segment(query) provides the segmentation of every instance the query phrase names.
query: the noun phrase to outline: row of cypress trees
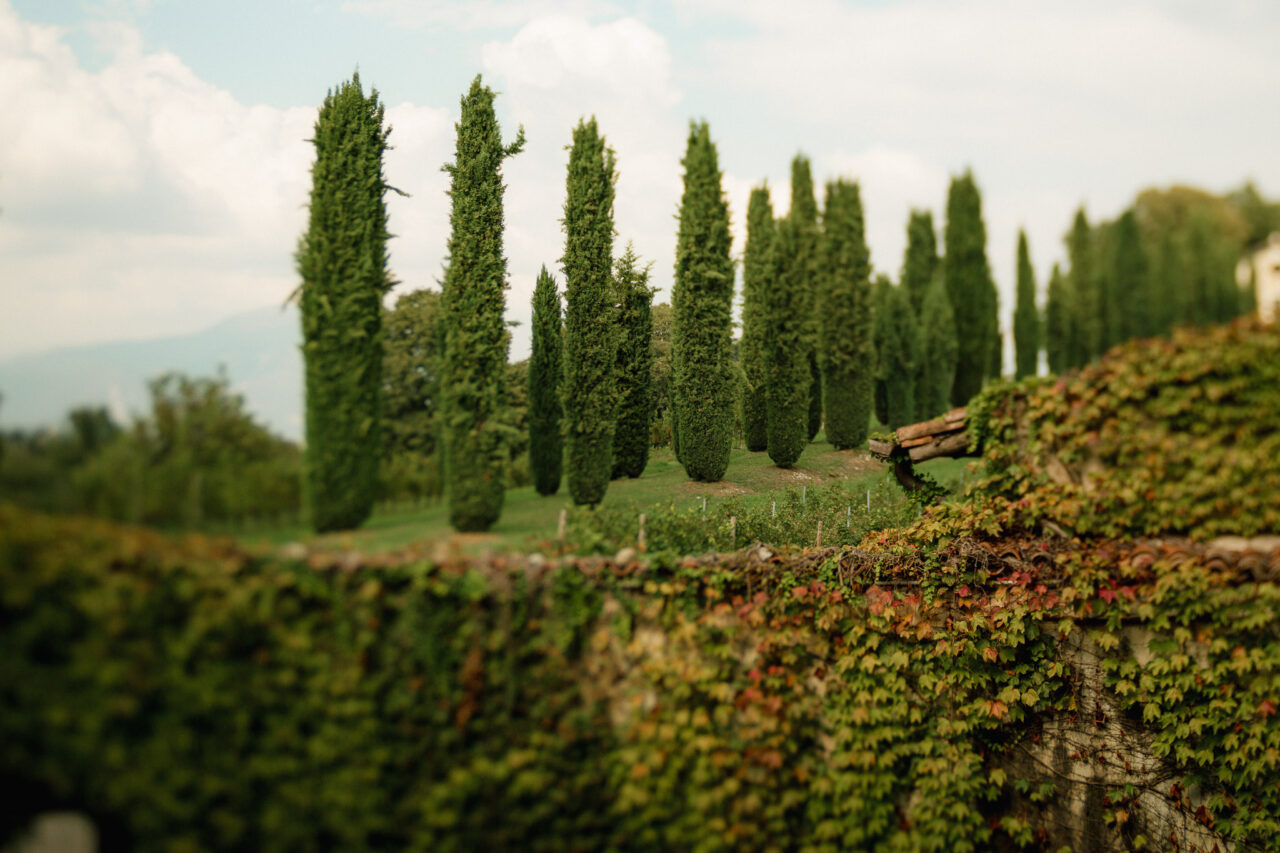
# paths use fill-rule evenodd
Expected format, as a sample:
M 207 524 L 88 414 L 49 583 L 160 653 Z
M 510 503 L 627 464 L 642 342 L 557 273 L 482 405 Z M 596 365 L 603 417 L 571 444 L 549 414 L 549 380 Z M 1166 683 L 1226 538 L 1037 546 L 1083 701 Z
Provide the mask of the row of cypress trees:
M 820 215 L 809 160 L 800 154 L 791 163 L 790 212 L 775 220 L 767 184 L 753 189 L 748 207 L 740 365 L 734 362 L 730 317 L 734 278 L 728 210 L 715 146 L 705 121 L 691 124 L 685 157 L 672 304 L 671 386 L 673 434 L 677 457 L 692 480 L 715 481 L 726 473 L 732 440 L 735 389 L 742 384 L 743 429 L 749 450 L 766 451 L 778 466 L 792 466 L 823 425 L 837 448 L 858 447 L 866 440 L 872 410 L 889 427 L 939 414 L 950 405 L 962 405 L 1001 369 L 1002 350 L 979 191 L 968 170 L 950 181 L 942 254 L 930 212 L 912 211 L 899 285 L 881 275 L 873 286 L 859 186 L 843 179 L 827 183 Z M 544 266 L 535 288 L 533 346 L 529 375 L 531 468 L 539 493 L 556 493 L 563 473 L 575 504 L 598 504 L 612 478 L 640 475 L 648 455 L 652 361 L 649 271 L 630 248 L 615 262 L 612 252 L 615 158 L 592 118 L 574 128 L 565 184 L 564 321 L 554 279 Z M 383 160 L 389 132 L 376 91 L 365 97 L 356 75 L 327 96 L 317 119 L 309 225 L 298 246 L 307 388 L 307 488 L 317 531 L 354 527 L 367 517 L 376 494 L 380 421 L 381 299 L 390 288 Z M 490 91 L 478 76 L 462 100 L 454 162 L 450 163 L 451 232 L 441 300 L 443 352 L 439 380 L 439 436 L 451 521 L 458 530 L 486 530 L 501 513 L 506 445 L 503 378 L 509 338 L 503 318 L 506 266 L 503 250 L 502 163 L 523 149 L 523 128 L 511 144 L 503 145 Z M 1043 345 L 1053 371 L 1082 364 L 1116 342 L 1185 318 L 1228 319 L 1249 303 L 1223 272 L 1229 256 L 1202 217 L 1163 237 L 1155 262 L 1134 210 L 1097 229 L 1079 211 L 1067 239 L 1070 269 L 1051 273 L 1042 321 L 1025 233 L 1018 234 L 1015 375 L 1033 374 Z M 1183 257 L 1206 258 L 1172 309 L 1155 310 L 1165 295 L 1151 284 Z

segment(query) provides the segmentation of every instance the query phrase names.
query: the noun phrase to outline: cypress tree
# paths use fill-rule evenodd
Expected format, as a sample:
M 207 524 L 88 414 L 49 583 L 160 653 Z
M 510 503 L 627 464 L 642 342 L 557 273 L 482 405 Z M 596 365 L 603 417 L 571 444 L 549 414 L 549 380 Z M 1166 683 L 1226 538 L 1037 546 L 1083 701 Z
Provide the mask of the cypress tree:
M 525 142 L 522 127 L 511 145 L 503 147 L 493 104 L 494 94 L 477 76 L 461 102 L 461 118 L 457 125 L 456 160 L 444 167 L 451 179 L 449 194 L 451 201 L 449 255 L 443 282 L 445 353 L 442 363 L 441 398 L 445 484 L 451 523 L 458 531 L 486 531 L 499 517 L 503 503 L 507 441 L 502 423 L 506 403 L 505 382 L 509 337 L 504 319 L 506 261 L 503 251 L 503 186 L 500 170 L 503 160 L 520 152 Z
M 313 141 L 316 151 L 309 208 L 309 223 L 297 250 L 306 394 L 306 488 L 314 529 L 319 532 L 356 528 L 369 516 L 378 490 L 378 459 L 381 447 L 382 298 L 393 284 L 387 269 L 387 216 L 384 197 L 389 188 L 382 171 L 389 129 L 383 127 L 384 109 L 375 90 L 365 97 L 357 74 L 326 96 L 315 125 Z
M 944 278 L 954 317 L 959 345 L 957 367 L 951 394 L 952 405 L 962 406 L 981 389 L 984 377 L 990 370 L 992 341 L 996 334 L 994 289 L 986 255 L 986 234 L 982 216 L 980 194 L 970 170 L 952 179 L 949 188 L 944 239 L 945 253 L 942 264 Z
M 884 380 L 887 426 L 894 428 L 914 422 L 916 415 L 916 378 L 920 370 L 921 350 L 919 323 L 904 288 L 889 286 L 885 290 L 886 323 L 883 337 L 885 346 L 881 358 Z
M 810 370 L 805 345 L 810 323 L 806 310 L 811 306 L 803 291 L 805 266 L 800 228 L 789 215 L 777 223 L 773 257 L 774 271 L 764 301 L 766 320 L 765 355 L 768 413 L 768 453 L 773 463 L 782 468 L 792 467 L 799 458 L 807 443 Z
M 613 440 L 617 399 L 615 384 L 617 334 L 611 282 L 614 190 L 616 177 L 614 153 L 606 145 L 594 119 L 580 122 L 574 130 L 568 168 L 564 223 L 566 243 L 563 261 L 566 278 L 566 305 L 563 400 L 566 421 L 568 486 L 574 504 L 597 505 L 605 495 L 613 468 Z
M 561 392 L 563 337 L 561 306 L 554 279 L 543 266 L 537 279 L 533 299 L 532 330 L 532 349 L 529 366 L 528 416 L 530 468 L 535 488 L 540 495 L 553 495 L 559 490 L 562 473 L 562 436 L 561 432 L 562 410 Z
M 1045 329 L 1045 340 L 1049 372 L 1055 374 L 1060 374 L 1071 368 L 1072 307 L 1067 281 L 1061 273 L 1059 265 L 1055 263 L 1052 269 L 1047 286 Z
M 917 316 L 921 316 L 926 293 L 932 284 L 939 264 L 936 235 L 931 211 L 913 209 L 910 213 L 907 228 L 907 241 L 901 275 L 901 282 L 907 293 Z
M 917 388 L 915 413 L 916 419 L 923 420 L 943 414 L 949 407 L 949 394 L 954 380 L 958 351 L 958 345 L 953 315 L 942 277 L 938 272 L 926 293 L 922 308 L 921 327 L 923 368 Z
M 746 381 L 743 404 L 744 436 L 747 450 L 761 452 L 768 447 L 768 413 L 765 359 L 764 355 L 766 318 L 764 305 L 767 289 L 771 286 L 774 262 L 772 257 L 775 228 L 768 186 L 764 185 L 752 190 L 748 207 L 746 244 L 744 252 L 743 271 L 744 291 L 742 317 L 741 359 Z
M 823 395 L 827 439 L 838 449 L 859 447 L 867 440 L 871 410 L 875 363 L 869 253 L 865 240 L 864 221 L 859 184 L 842 181 L 827 184 L 824 205 L 822 244 L 822 260 L 827 273 L 820 297 L 820 360 L 827 366 L 822 377 L 826 385 Z
M 1072 367 L 1083 366 L 1102 353 L 1106 345 L 1107 332 L 1105 320 L 1105 306 L 1094 260 L 1093 234 L 1082 206 L 1077 210 L 1072 227 L 1066 238 L 1070 268 L 1067 281 L 1072 295 L 1074 328 L 1070 350 L 1070 363 Z
M 706 122 L 692 123 L 686 155 L 682 162 L 685 170 L 678 231 L 675 277 L 672 295 L 675 327 L 673 353 L 680 461 L 688 476 L 696 481 L 715 482 L 724 476 L 732 446 L 733 405 L 731 313 L 734 279 L 728 209 L 722 190 L 717 153 Z
M 821 370 L 818 347 L 820 278 L 822 274 L 818 261 L 820 231 L 818 221 L 818 211 L 809 158 L 798 153 L 791 163 L 791 207 L 788 216 L 796 223 L 800 245 L 800 260 L 802 296 L 806 301 L 806 313 L 808 324 L 805 346 L 810 372 L 808 415 L 808 437 L 811 442 L 821 429 L 823 412 Z
M 1148 263 L 1135 213 L 1130 208 L 1117 220 L 1114 227 L 1111 278 L 1113 286 L 1111 315 L 1114 320 L 1117 341 L 1156 334 L 1157 330 L 1152 321 L 1153 307 L 1149 299 Z
M 1015 375 L 1018 379 L 1035 375 L 1041 342 L 1039 315 L 1036 306 L 1036 288 L 1033 269 L 1031 264 L 1025 232 L 1020 229 L 1017 252 L 1017 287 L 1014 320 L 1015 356 Z
M 873 295 L 873 346 L 876 356 L 875 378 L 873 388 L 874 412 L 877 420 L 882 426 L 889 425 L 888 400 L 886 385 L 887 363 L 886 358 L 889 344 L 890 328 L 890 313 L 889 300 L 892 283 L 886 274 L 881 273 L 876 276 L 872 289 Z
M 649 266 L 641 266 L 632 246 L 628 244 L 625 252 L 615 265 L 614 276 L 618 313 L 617 385 L 618 407 L 613 444 L 613 478 L 636 478 L 642 474 L 648 461 L 652 408 L 652 325 L 651 306 L 652 292 L 648 285 Z

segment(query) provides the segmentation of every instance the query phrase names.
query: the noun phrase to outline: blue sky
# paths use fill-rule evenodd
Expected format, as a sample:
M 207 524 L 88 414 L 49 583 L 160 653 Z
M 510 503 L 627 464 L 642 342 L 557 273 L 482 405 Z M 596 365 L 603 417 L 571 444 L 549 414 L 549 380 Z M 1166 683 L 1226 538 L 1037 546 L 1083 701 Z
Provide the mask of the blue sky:
M 801 149 L 812 158 L 817 182 L 844 175 L 861 181 L 874 266 L 897 276 L 909 208 L 931 207 L 940 230 L 948 176 L 971 166 L 984 193 L 989 252 L 1006 316 L 1011 312 L 1016 229 L 1026 227 L 1041 285 L 1062 251 L 1061 237 L 1079 203 L 1094 217 L 1112 217 L 1144 186 L 1183 182 L 1222 192 L 1251 177 L 1268 196 L 1280 195 L 1280 111 L 1274 108 L 1280 73 L 1280 5 L 1273 2 L 1018 2 L 997 0 L 844 3 L 833 0 L 688 0 L 684 2 L 332 0 L 0 0 L 0 258 L 0 357 L 65 345 L 193 332 L 239 312 L 279 303 L 296 287 L 291 251 L 304 224 L 310 150 L 305 141 L 323 93 L 359 67 L 363 81 L 380 89 L 395 128 L 387 175 L 412 197 L 391 199 L 392 265 L 405 290 L 435 285 L 443 261 L 448 211 L 440 165 L 451 156 L 458 97 L 478 72 L 501 94 L 498 107 L 508 137 L 525 124 L 529 150 L 508 163 L 509 318 L 523 323 L 513 334 L 512 357 L 527 355 L 529 299 L 537 269 L 560 257 L 565 143 L 578 116 L 595 113 L 618 154 L 620 178 L 616 208 L 619 243 L 632 239 L 663 290 L 670 286 L 683 141 L 690 118 L 706 117 L 717 140 L 740 253 L 746 198 L 752 184 L 769 180 L 777 213 L 785 211 L 789 160 Z

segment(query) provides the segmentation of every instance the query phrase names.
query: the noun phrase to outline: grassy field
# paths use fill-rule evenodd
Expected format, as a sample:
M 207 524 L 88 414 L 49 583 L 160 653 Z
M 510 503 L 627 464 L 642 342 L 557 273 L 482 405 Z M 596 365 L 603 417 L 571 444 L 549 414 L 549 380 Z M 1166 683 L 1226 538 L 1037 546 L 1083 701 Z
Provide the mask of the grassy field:
M 277 546 L 295 541 L 322 550 L 357 550 L 368 553 L 426 544 L 447 550 L 531 550 L 554 537 L 560 511 L 570 506 L 567 487 L 563 481 L 558 495 L 542 497 L 530 486 L 508 490 L 500 521 L 486 534 L 455 534 L 448 522 L 447 508 L 442 501 L 425 506 L 379 507 L 365 525 L 357 531 L 317 536 L 301 525 L 270 527 L 235 534 L 236 538 L 250 546 Z M 691 505 L 706 498 L 708 505 L 731 496 L 748 501 L 767 501 L 770 494 L 804 485 L 813 487 L 843 480 L 852 488 L 868 487 L 888 476 L 887 466 L 862 450 L 838 451 L 820 437 L 807 448 L 795 468 L 788 470 L 773 466 L 766 453 L 753 453 L 740 448 L 733 450 L 724 481 L 709 484 L 690 482 L 669 448 L 655 449 L 641 478 L 618 480 L 611 483 L 604 504 L 627 503 L 640 507 L 686 501 Z M 945 485 L 962 477 L 970 460 L 940 458 L 919 467 Z

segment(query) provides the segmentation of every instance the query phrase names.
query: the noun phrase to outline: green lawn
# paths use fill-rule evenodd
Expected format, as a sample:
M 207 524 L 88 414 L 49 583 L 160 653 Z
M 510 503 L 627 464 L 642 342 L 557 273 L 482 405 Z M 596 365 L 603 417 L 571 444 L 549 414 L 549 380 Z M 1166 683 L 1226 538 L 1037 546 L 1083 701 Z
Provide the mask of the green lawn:
M 542 497 L 530 486 L 508 490 L 501 518 L 488 534 L 456 534 L 448 524 L 447 508 L 441 501 L 424 507 L 379 507 L 365 525 L 357 531 L 317 536 L 296 524 L 236 533 L 236 538 L 248 545 L 273 546 L 300 541 L 312 548 L 374 552 L 421 545 L 468 550 L 531 550 L 554 538 L 560 510 L 570 506 L 567 487 L 563 481 L 558 495 Z M 715 484 L 694 483 L 688 479 L 669 448 L 655 449 L 641 478 L 619 480 L 611 483 L 604 504 L 627 502 L 640 507 L 686 501 L 692 504 L 706 498 L 709 505 L 728 497 L 765 501 L 770 493 L 803 486 L 813 487 L 841 480 L 848 481 L 851 488 L 865 481 L 868 486 L 888 476 L 886 465 L 870 457 L 865 450 L 837 451 L 820 436 L 807 448 L 795 468 L 786 471 L 773 465 L 765 452 L 753 453 L 740 448 L 733 450 L 725 479 Z M 918 467 L 946 485 L 962 476 L 970 459 L 938 459 Z

